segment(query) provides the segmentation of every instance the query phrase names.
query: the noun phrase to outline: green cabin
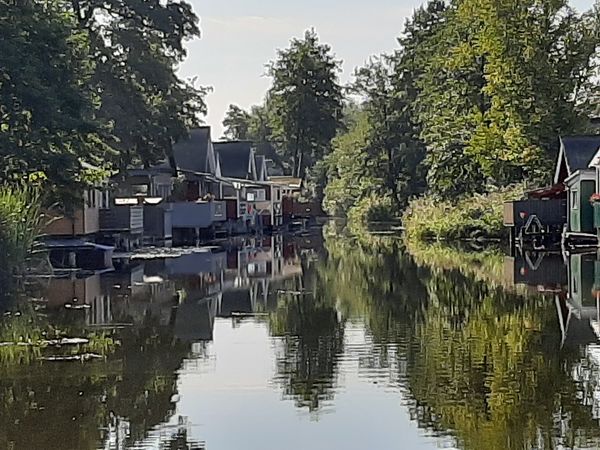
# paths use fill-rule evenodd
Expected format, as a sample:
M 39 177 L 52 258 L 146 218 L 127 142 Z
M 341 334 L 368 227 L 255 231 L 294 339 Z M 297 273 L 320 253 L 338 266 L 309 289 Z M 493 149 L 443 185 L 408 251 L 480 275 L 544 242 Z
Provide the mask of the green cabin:
M 596 234 L 596 230 L 594 218 L 594 207 L 590 200 L 591 196 L 598 191 L 597 172 L 592 163 L 600 148 L 600 135 L 593 136 L 566 136 L 560 138 L 560 149 L 554 179 L 556 184 L 564 181 L 568 191 L 568 210 L 567 219 L 569 232 L 574 233 Z
M 566 180 L 566 183 L 569 194 L 568 206 L 569 210 L 568 219 L 568 225 L 569 231 L 576 233 L 595 233 L 594 220 L 594 208 L 590 200 L 591 196 L 596 192 L 596 171 L 588 169 L 578 171 Z

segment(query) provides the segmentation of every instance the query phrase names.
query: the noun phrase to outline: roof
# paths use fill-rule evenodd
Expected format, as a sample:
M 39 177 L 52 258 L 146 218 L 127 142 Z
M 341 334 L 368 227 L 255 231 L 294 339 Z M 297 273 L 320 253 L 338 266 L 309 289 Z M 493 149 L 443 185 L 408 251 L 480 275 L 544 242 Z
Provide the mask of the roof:
M 211 140 L 210 127 L 201 127 L 190 131 L 188 138 L 181 141 L 174 145 L 173 150 L 175 163 L 177 170 L 198 173 L 209 173 L 208 157 Z
M 561 146 L 555 174 L 555 183 L 562 182 L 561 178 L 567 177 L 579 170 L 585 169 L 589 167 L 590 163 L 600 148 L 600 135 L 590 135 L 588 136 L 566 136 L 560 138 Z M 566 164 L 567 173 L 560 175 L 563 168 L 563 164 Z
M 527 197 L 530 198 L 542 199 L 545 198 L 559 198 L 564 195 L 566 191 L 566 187 L 564 183 L 559 183 L 554 185 L 533 190 L 526 193 Z
M 270 176 L 270 181 L 275 184 L 283 186 L 289 189 L 301 189 L 303 181 L 302 178 L 300 178 L 289 176 Z
M 257 179 L 261 181 L 265 181 L 268 177 L 267 167 L 266 166 L 266 160 L 265 156 L 261 155 L 255 155 L 255 163 L 257 174 Z
M 253 154 L 251 141 L 232 141 L 230 142 L 219 142 L 214 144 L 215 152 L 219 161 L 222 176 L 229 178 L 246 179 L 253 179 L 254 175 L 252 168 L 252 158 Z

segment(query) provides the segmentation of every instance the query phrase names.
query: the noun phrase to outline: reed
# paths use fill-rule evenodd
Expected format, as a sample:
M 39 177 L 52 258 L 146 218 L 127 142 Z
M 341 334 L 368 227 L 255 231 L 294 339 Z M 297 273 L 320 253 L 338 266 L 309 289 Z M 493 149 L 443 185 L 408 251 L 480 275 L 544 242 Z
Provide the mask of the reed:
M 8 184 L 0 185 L 0 271 L 9 276 L 22 271 L 28 258 L 33 250 L 37 238 L 41 233 L 43 225 L 43 215 L 41 209 L 41 195 L 39 187 L 22 184 Z

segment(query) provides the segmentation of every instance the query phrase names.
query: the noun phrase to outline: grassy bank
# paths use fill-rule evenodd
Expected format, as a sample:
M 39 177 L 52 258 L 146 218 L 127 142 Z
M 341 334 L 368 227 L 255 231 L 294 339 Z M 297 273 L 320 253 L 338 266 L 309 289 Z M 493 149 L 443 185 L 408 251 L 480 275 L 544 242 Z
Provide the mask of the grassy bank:
M 413 200 L 403 215 L 403 223 L 407 240 L 412 241 L 454 241 L 478 237 L 489 238 L 501 238 L 505 232 L 503 224 L 503 206 L 504 202 L 516 199 L 522 195 L 524 190 L 523 186 L 516 186 L 487 194 L 468 197 L 454 202 L 438 200 L 431 197 L 424 197 Z

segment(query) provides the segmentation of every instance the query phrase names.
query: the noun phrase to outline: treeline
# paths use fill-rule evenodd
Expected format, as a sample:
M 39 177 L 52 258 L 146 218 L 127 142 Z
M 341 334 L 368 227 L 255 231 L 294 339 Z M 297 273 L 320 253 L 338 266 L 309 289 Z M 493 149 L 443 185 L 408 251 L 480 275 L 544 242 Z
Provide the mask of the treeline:
M 572 9 L 566 0 L 432 0 L 414 12 L 398 39 L 399 47 L 395 52 L 371 58 L 365 66 L 356 70 L 352 84 L 342 87 L 338 78 L 340 66 L 329 47 L 319 43 L 314 31 L 308 32 L 303 40 L 294 40 L 267 69 L 274 82 L 263 104 L 246 111 L 232 105 L 224 122 L 227 137 L 271 144 L 269 148 L 295 176 L 309 175 L 314 195 L 322 197 L 327 210 L 334 215 L 354 215 L 376 218 L 396 215 L 407 206 L 411 198 L 424 195 L 451 200 L 525 181 L 538 182 L 549 181 L 550 168 L 556 154 L 559 135 L 590 132 L 590 118 L 600 114 L 597 63 L 600 29 L 598 6 L 582 14 Z
M 169 155 L 172 143 L 186 134 L 189 127 L 197 125 L 206 108 L 204 100 L 206 89 L 179 78 L 176 73 L 177 66 L 185 56 L 184 42 L 199 35 L 198 21 L 189 4 L 180 1 L 76 0 L 3 0 L 0 4 L 0 172 L 0 184 L 20 182 L 31 173 L 45 174 L 47 191 L 64 205 L 81 195 L 81 189 L 106 171 L 141 164 L 148 165 Z

